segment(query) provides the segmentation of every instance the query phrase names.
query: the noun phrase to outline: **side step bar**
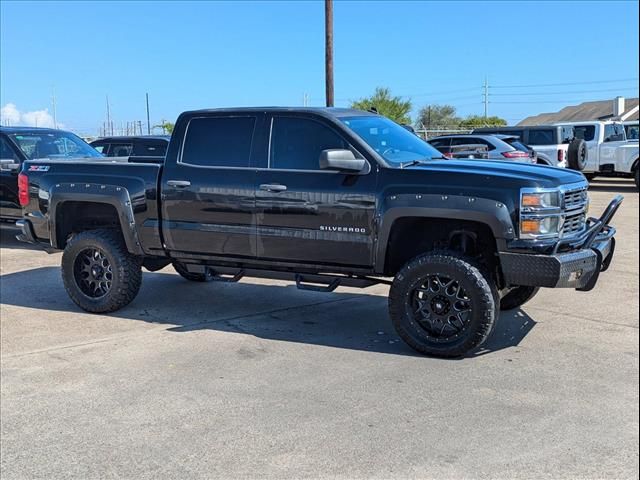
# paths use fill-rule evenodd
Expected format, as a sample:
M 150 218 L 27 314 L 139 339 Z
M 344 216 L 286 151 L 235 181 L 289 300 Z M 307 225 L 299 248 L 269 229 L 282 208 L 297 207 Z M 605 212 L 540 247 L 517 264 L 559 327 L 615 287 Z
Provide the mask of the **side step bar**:
M 364 288 L 381 283 L 391 285 L 390 281 L 384 279 L 364 276 L 355 276 L 335 274 L 336 275 L 324 274 L 314 274 L 293 272 L 276 270 L 254 269 L 241 269 L 229 267 L 225 267 L 211 266 L 199 264 L 184 264 L 188 271 L 192 273 L 204 273 L 207 271 L 212 274 L 214 281 L 229 282 L 236 282 L 245 276 L 249 277 L 282 280 L 295 282 L 297 289 L 322 292 L 330 292 L 341 286 Z

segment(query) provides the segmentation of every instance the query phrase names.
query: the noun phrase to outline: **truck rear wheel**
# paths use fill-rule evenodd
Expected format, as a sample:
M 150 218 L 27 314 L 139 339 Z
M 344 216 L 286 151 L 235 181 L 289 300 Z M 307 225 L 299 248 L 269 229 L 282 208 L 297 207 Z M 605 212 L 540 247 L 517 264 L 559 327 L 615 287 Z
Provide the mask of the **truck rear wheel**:
M 84 231 L 74 236 L 66 245 L 62 258 L 62 277 L 65 288 L 71 299 L 82 309 L 94 313 L 102 313 L 115 311 L 129 304 L 136 296 L 141 286 L 142 274 L 140 259 L 132 255 L 128 252 L 119 232 L 105 229 Z
M 187 280 L 197 282 L 208 282 L 213 280 L 214 278 L 209 269 L 205 269 L 205 273 L 197 273 L 189 272 L 187 268 L 182 263 L 178 262 L 174 262 L 173 265 L 174 268 L 179 275 Z
M 479 346 L 486 340 L 492 331 L 497 320 L 498 312 L 497 292 L 493 281 L 469 261 L 447 252 L 437 252 L 419 256 L 407 263 L 395 277 L 389 293 L 389 310 L 394 327 L 401 338 L 411 347 L 421 353 L 441 357 L 459 357 Z
M 634 178 L 636 187 L 640 190 L 640 167 L 636 167 Z
M 508 292 L 500 301 L 500 308 L 502 311 L 515 309 L 521 306 L 533 298 L 539 292 L 539 287 L 527 286 L 517 286 Z

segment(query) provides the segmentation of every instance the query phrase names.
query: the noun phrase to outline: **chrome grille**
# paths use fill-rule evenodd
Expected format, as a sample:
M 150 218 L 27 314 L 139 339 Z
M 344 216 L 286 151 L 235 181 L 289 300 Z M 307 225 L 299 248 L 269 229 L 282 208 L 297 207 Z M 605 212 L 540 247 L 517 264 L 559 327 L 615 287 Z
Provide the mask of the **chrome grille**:
M 565 210 L 572 210 L 578 208 L 582 208 L 586 205 L 587 199 L 587 187 L 566 191 L 564 195 L 564 204 Z
M 585 226 L 586 219 L 586 215 L 583 211 L 573 214 L 567 215 L 564 222 L 563 227 L 563 236 L 569 236 L 574 235 L 580 233 L 584 230 Z
M 571 236 L 579 234 L 584 231 L 586 224 L 586 214 L 588 199 L 587 186 L 570 190 L 564 191 L 564 208 L 565 214 L 562 232 L 563 237 Z

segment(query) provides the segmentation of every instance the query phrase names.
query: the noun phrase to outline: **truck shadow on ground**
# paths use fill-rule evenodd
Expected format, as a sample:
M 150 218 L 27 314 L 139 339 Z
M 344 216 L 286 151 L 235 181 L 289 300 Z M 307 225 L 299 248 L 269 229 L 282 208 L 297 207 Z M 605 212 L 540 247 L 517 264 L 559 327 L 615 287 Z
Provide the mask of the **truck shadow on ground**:
M 298 290 L 294 285 L 282 283 L 273 284 L 253 283 L 251 279 L 235 284 L 216 282 L 201 284 L 186 281 L 169 270 L 153 273 L 145 272 L 140 294 L 129 306 L 105 316 L 93 316 L 80 310 L 68 297 L 61 282 L 59 267 L 41 267 L 35 269 L 7 274 L 0 277 L 0 303 L 45 311 L 60 311 L 89 318 L 78 318 L 79 326 L 91 317 L 97 321 L 110 321 L 115 318 L 167 325 L 167 330 L 173 332 L 189 332 L 197 330 L 212 330 L 245 334 L 268 340 L 275 340 L 392 354 L 418 356 L 396 335 L 388 316 L 386 290 L 376 287 L 376 294 L 371 289 L 346 291 L 339 289 L 331 294 Z M 503 311 L 498 326 L 486 344 L 470 356 L 477 356 L 517 346 L 536 324 L 523 310 Z M 46 325 L 47 329 L 55 332 L 55 325 Z M 43 324 L 56 321 L 42 318 Z

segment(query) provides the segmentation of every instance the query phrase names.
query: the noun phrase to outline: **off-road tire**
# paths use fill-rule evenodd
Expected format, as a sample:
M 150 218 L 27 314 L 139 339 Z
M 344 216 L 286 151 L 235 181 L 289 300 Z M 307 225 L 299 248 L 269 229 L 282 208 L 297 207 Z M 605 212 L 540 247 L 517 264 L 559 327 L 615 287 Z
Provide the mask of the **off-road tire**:
M 574 138 L 569 145 L 567 153 L 568 159 L 568 164 L 571 169 L 578 171 L 582 171 L 586 166 L 588 154 L 588 151 L 586 143 L 583 139 Z
M 443 251 L 424 254 L 409 261 L 395 276 L 389 294 L 389 311 L 392 322 L 399 336 L 413 349 L 423 354 L 441 357 L 460 357 L 483 344 L 490 335 L 497 322 L 499 299 L 495 285 L 492 279 L 470 260 L 459 256 L 453 252 Z M 453 341 L 441 343 L 431 338 L 429 334 L 418 322 L 412 308 L 412 296 L 418 285 L 431 275 L 441 275 L 457 281 L 464 289 L 470 301 L 471 311 L 465 330 Z
M 213 275 L 207 270 L 207 273 L 197 273 L 189 272 L 183 264 L 179 262 L 173 262 L 173 266 L 177 273 L 182 277 L 187 280 L 195 282 L 209 282 L 214 279 Z
M 518 286 L 505 295 L 500 301 L 500 310 L 503 311 L 515 309 L 523 305 L 534 297 L 539 292 L 539 287 L 527 286 Z
M 122 308 L 130 303 L 136 296 L 139 291 L 142 279 L 141 260 L 128 252 L 121 235 L 117 230 L 98 229 L 80 232 L 72 237 L 65 247 L 62 257 L 61 270 L 63 283 L 68 294 L 74 303 L 84 310 L 93 313 L 101 313 L 112 312 Z M 74 271 L 74 267 L 79 256 L 88 249 L 98 249 L 102 252 L 109 263 L 113 272 L 109 290 L 104 295 L 97 298 L 93 298 L 84 293 Z

